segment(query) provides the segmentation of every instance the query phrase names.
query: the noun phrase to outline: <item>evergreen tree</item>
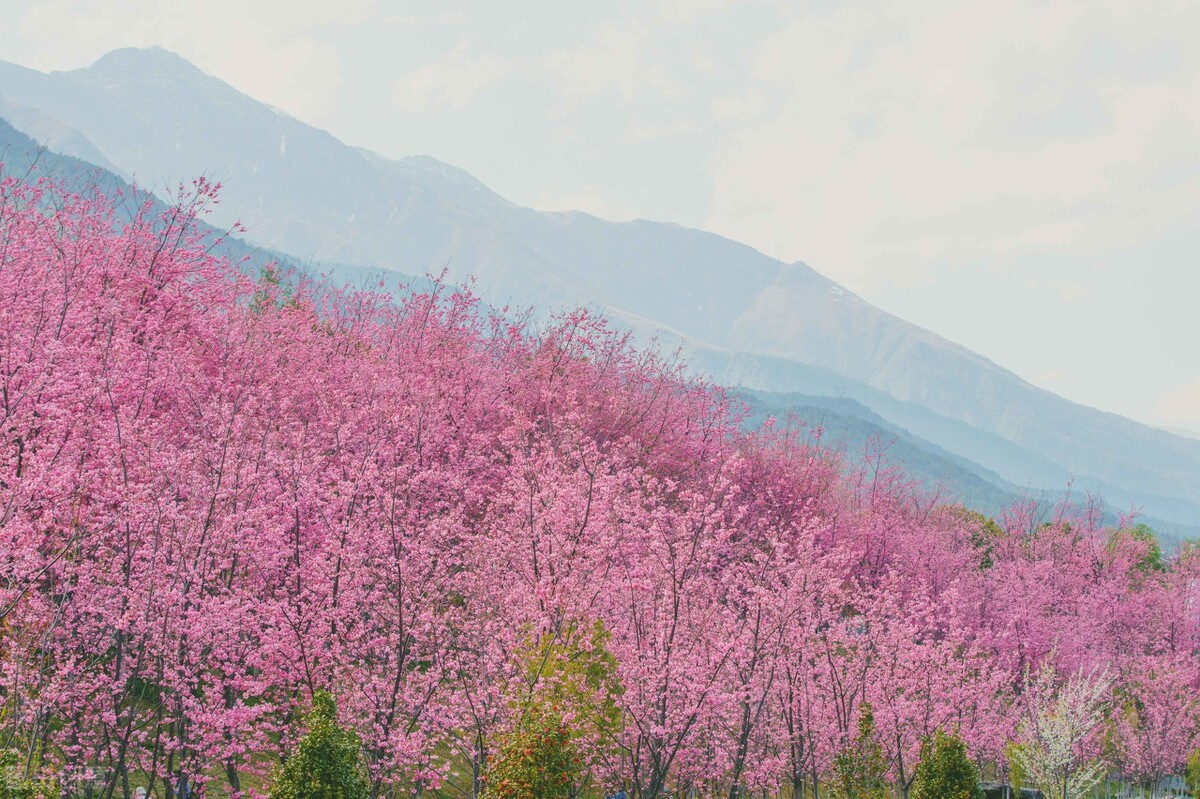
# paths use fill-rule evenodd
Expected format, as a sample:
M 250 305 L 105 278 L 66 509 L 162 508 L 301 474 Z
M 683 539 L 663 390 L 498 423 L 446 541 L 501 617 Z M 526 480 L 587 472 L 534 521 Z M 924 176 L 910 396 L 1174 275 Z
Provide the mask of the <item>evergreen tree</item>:
M 864 702 L 861 707 L 857 738 L 836 756 L 834 764 L 835 793 L 842 799 L 884 799 L 889 793 L 889 787 L 886 779 L 887 761 L 875 734 L 875 723 L 872 705 Z
M 317 691 L 313 698 L 313 708 L 308 717 L 308 732 L 302 737 L 294 754 L 285 761 L 270 792 L 270 799 L 366 799 L 369 793 L 368 784 L 361 765 L 361 741 L 353 731 L 343 729 L 337 722 L 335 701 L 326 691 Z
M 969 758 L 963 741 L 955 735 L 947 735 L 939 730 L 930 738 L 926 738 L 922 744 L 920 761 L 917 767 L 913 785 L 910 795 L 911 799 L 983 799 L 983 793 L 979 786 L 979 774 L 974 764 Z

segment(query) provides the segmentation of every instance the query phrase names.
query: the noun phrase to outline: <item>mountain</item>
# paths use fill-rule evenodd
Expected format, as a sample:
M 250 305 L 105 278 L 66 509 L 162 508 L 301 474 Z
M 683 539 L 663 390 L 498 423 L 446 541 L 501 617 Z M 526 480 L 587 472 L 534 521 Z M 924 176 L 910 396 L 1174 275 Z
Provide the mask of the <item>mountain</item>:
M 738 394 L 748 407 L 747 427 L 755 428 L 770 417 L 779 420 L 800 419 L 811 439 L 825 449 L 838 454 L 851 464 L 866 464 L 882 454 L 888 464 L 901 466 L 907 476 L 980 512 L 995 515 L 1025 498 L 1017 488 L 1008 485 L 996 474 L 924 440 L 893 424 L 856 401 L 842 397 L 743 391 Z
M 848 463 L 868 466 L 882 455 L 884 462 L 902 467 L 906 475 L 942 496 L 955 500 L 982 513 L 998 517 L 1016 505 L 1036 505 L 1041 515 L 1049 517 L 1063 501 L 1079 506 L 1089 499 L 1096 502 L 1104 524 L 1117 526 L 1128 516 L 1129 506 L 1115 505 L 1101 497 L 1086 497 L 1064 482 L 1056 489 L 1012 484 L 994 472 L 965 457 L 950 452 L 884 418 L 862 404 L 845 396 L 825 396 L 743 390 L 738 393 L 749 409 L 746 425 L 753 427 L 771 417 L 778 419 L 799 418 L 823 448 L 841 455 Z M 1142 512 L 1137 519 L 1157 531 L 1162 542 L 1169 547 L 1183 540 L 1200 537 L 1200 526 L 1170 521 Z M 1158 498 L 1167 508 L 1171 502 Z
M 461 170 L 424 156 L 389 159 L 355 148 L 247 96 L 162 49 L 114 51 L 85 69 L 47 74 L 0 62 L 0 94 L 10 106 L 33 111 L 86 142 L 104 162 L 155 190 L 203 173 L 224 183 L 216 224 L 243 221 L 252 242 L 305 259 L 417 274 L 445 269 L 453 280 L 474 275 L 478 292 L 492 304 L 547 308 L 587 304 L 670 347 L 685 342 L 689 360 L 718 380 L 759 390 L 849 397 L 896 426 L 954 456 L 970 460 L 1012 486 L 1060 491 L 1070 482 L 1076 493 L 1101 492 L 1115 508 L 1137 507 L 1172 524 L 1200 526 L 1200 442 L 1079 405 L 1036 387 L 979 355 L 878 309 L 803 263 L 784 264 L 742 244 L 704 232 L 651 221 L 613 223 L 582 213 L 545 213 L 513 205 Z
M 167 203 L 153 194 L 136 187 L 122 177 L 95 163 L 54 150 L 24 133 L 0 115 L 0 161 L 7 175 L 53 175 L 65 181 L 68 186 L 77 189 L 95 186 L 110 196 L 121 195 L 138 201 L 117 204 L 118 218 L 128 219 L 145 202 L 149 202 L 151 214 L 161 215 L 169 209 Z M 389 270 L 372 269 L 341 264 L 318 263 L 252 244 L 223 230 L 201 222 L 199 228 L 211 238 L 214 252 L 244 266 L 248 273 L 256 274 L 269 264 L 305 275 L 329 278 L 340 285 L 375 286 L 382 277 L 390 277 L 392 282 L 421 287 L 421 280 Z M 62 130 L 61 124 L 50 118 L 44 118 L 51 130 Z M 81 148 L 85 153 L 91 144 L 80 138 Z
M 75 159 L 90 166 L 100 168 L 116 177 L 127 178 L 118 167 L 110 162 L 79 132 L 37 109 L 15 103 L 0 97 L 0 118 L 7 120 L 13 128 L 18 129 L 52 153 Z

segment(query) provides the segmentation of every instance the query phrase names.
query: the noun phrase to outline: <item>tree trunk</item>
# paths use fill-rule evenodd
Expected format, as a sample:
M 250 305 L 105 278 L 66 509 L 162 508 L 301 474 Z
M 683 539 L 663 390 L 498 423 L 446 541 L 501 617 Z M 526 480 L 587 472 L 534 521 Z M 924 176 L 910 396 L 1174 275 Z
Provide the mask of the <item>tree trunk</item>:
M 234 795 L 237 795 L 241 793 L 240 780 L 235 760 L 230 758 L 225 761 L 225 769 L 228 782 Z

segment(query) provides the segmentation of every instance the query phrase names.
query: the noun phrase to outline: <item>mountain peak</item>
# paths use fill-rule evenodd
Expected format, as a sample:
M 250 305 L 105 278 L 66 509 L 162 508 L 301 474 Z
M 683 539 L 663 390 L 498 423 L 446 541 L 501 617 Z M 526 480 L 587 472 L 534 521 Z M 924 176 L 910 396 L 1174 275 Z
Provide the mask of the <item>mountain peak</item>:
M 112 78 L 146 77 L 148 75 L 168 75 L 177 79 L 193 79 L 206 77 L 205 73 L 181 56 L 173 52 L 157 46 L 143 48 L 127 47 L 114 50 L 104 55 L 94 62 L 89 71 Z

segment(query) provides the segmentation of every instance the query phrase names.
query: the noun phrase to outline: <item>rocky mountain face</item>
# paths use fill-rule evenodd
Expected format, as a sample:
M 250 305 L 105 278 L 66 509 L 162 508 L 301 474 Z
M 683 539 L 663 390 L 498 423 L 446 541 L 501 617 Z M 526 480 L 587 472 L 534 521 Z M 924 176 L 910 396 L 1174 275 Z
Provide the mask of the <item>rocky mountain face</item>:
M 244 223 L 249 241 L 305 260 L 420 275 L 445 269 L 452 280 L 474 276 L 476 290 L 491 304 L 540 309 L 587 304 L 667 346 L 683 345 L 692 364 L 720 381 L 756 390 L 842 398 L 1022 491 L 1099 492 L 1115 509 L 1139 508 L 1162 524 L 1183 530 L 1200 525 L 1200 442 L 1070 402 L 1030 384 L 973 352 L 876 308 L 803 263 L 785 264 L 742 244 L 704 232 L 651 221 L 613 223 L 582 213 L 546 213 L 513 205 L 461 170 L 424 156 L 391 160 L 351 146 L 245 95 L 164 50 L 115 50 L 87 69 L 45 74 L 0 62 L 0 116 L 51 149 L 93 163 L 162 193 L 202 173 L 224 184 L 216 224 Z

